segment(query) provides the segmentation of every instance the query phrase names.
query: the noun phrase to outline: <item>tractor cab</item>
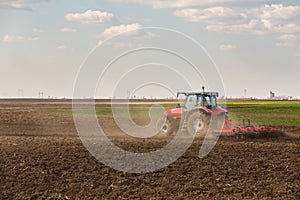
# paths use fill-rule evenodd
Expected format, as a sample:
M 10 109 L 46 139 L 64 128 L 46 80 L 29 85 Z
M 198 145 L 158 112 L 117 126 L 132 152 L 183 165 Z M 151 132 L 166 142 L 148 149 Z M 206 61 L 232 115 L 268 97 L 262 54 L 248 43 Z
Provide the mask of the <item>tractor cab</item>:
M 182 99 L 180 98 L 183 94 L 185 97 L 180 106 L 186 111 L 189 111 L 195 109 L 193 108 L 198 108 L 205 107 L 210 110 L 214 110 L 217 106 L 217 101 L 218 93 L 216 92 L 208 92 L 196 93 L 192 93 L 179 92 L 177 95 L 178 99 Z
M 218 92 L 208 92 L 202 91 L 204 92 L 193 92 L 189 93 L 185 92 L 178 92 L 177 96 L 179 103 L 176 108 L 170 109 L 165 111 L 162 126 L 162 130 L 161 128 L 162 133 L 171 133 L 179 128 L 180 120 L 184 117 L 184 122 L 187 126 L 188 132 L 194 132 L 191 130 L 195 130 L 197 132 L 204 127 L 207 128 L 212 115 L 217 117 L 217 115 L 221 117 L 227 115 L 227 110 L 217 105 Z

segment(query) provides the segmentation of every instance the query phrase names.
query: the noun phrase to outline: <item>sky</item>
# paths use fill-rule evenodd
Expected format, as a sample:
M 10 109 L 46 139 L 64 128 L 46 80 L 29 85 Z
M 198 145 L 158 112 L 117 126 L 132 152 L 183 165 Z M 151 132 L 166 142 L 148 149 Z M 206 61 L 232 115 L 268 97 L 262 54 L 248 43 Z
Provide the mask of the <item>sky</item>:
M 98 97 L 150 96 L 155 97 L 173 96 L 176 91 L 201 89 L 204 84 L 210 90 L 220 91 L 222 95 L 229 97 L 250 97 L 267 98 L 271 90 L 277 95 L 300 97 L 300 2 L 296 0 L 212 0 L 208 1 L 190 0 L 84 0 L 0 0 L 0 97 L 42 97 L 72 97 L 79 81 L 85 88 L 90 86 L 84 84 L 97 84 L 91 90 Z M 102 74 L 110 62 L 127 51 L 132 51 L 111 64 L 107 70 Z M 197 77 L 193 71 L 191 63 L 195 65 L 202 76 Z M 81 73 L 88 72 L 82 77 L 84 82 L 80 82 Z M 85 83 L 90 75 L 93 82 Z M 144 49 L 151 46 L 157 49 Z M 168 50 L 162 52 L 158 48 Z

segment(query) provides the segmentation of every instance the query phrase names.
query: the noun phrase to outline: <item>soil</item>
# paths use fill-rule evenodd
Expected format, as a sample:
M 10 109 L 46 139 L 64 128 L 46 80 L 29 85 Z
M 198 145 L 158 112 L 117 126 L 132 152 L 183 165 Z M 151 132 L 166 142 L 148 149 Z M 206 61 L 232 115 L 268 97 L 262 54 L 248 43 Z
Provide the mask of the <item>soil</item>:
M 197 156 L 203 139 L 197 138 L 184 155 L 172 164 L 155 172 L 143 174 L 133 174 L 117 171 L 99 162 L 86 150 L 78 136 L 73 123 L 72 113 L 64 113 L 48 112 L 44 110 L 59 109 L 71 109 L 71 102 L 63 101 L 14 102 L 1 100 L 0 105 L 0 199 L 149 199 L 300 199 L 300 127 L 277 127 L 286 133 L 288 137 L 255 139 L 247 139 L 225 138 L 220 139 L 209 155 L 202 159 Z M 134 139 L 125 135 L 118 129 L 110 117 L 101 117 L 99 121 L 107 135 L 114 143 L 127 150 L 134 152 L 148 152 L 163 147 L 171 138 L 157 137 L 150 139 Z

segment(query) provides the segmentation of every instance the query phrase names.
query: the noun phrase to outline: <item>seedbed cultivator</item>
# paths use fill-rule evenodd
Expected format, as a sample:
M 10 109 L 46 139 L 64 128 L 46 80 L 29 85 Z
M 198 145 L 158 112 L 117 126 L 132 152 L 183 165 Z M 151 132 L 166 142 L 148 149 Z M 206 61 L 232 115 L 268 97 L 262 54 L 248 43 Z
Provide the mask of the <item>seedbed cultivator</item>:
M 277 137 L 284 136 L 284 134 L 276 128 L 268 126 L 257 126 L 251 125 L 250 120 L 249 118 L 247 121 L 247 126 L 244 119 L 242 126 L 235 123 L 228 119 L 225 119 L 223 123 L 222 128 L 219 130 L 208 130 L 208 132 L 213 133 L 221 133 L 222 136 L 226 136 L 231 137 L 233 136 L 237 138 L 262 138 Z

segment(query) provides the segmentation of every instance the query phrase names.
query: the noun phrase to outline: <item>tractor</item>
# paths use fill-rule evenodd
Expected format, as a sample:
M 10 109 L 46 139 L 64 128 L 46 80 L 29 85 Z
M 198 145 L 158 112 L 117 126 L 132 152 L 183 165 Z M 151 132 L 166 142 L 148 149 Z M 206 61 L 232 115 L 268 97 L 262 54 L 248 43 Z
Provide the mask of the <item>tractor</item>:
M 161 127 L 161 132 L 164 134 L 171 134 L 179 129 L 179 126 L 185 130 L 190 134 L 201 133 L 206 133 L 210 124 L 212 120 L 210 119 L 218 119 L 219 123 L 218 129 L 222 129 L 222 125 L 226 117 L 227 119 L 227 110 L 217 105 L 218 92 L 205 92 L 202 86 L 203 92 L 194 92 L 190 93 L 184 92 L 178 92 L 177 97 L 184 95 L 185 97 L 182 105 L 178 104 L 176 108 L 170 109 L 165 111 L 164 115 L 163 124 Z
M 180 131 L 185 131 L 189 134 L 201 133 L 199 134 L 204 136 L 207 132 L 214 133 L 220 133 L 221 135 L 241 137 L 242 138 L 281 137 L 285 135 L 283 132 L 279 131 L 275 128 L 267 126 L 252 126 L 249 118 L 247 125 L 243 119 L 243 125 L 239 125 L 229 120 L 227 115 L 228 113 L 226 109 L 218 106 L 217 102 L 218 92 L 205 92 L 202 86 L 202 92 L 193 92 L 189 93 L 185 92 L 177 92 L 177 99 L 180 95 L 184 95 L 185 97 L 182 105 L 178 104 L 176 108 L 171 109 L 164 111 L 164 116 L 160 123 L 160 132 L 166 135 L 170 135 L 174 132 L 177 132 L 180 127 Z

